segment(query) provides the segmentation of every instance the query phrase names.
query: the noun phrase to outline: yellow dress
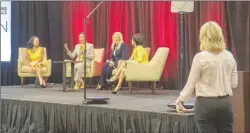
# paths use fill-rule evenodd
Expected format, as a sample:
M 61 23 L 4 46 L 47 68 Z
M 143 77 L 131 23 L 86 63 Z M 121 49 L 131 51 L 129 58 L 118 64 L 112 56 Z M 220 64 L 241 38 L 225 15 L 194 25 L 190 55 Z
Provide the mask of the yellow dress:
M 32 51 L 32 49 L 28 49 L 27 51 L 28 55 L 29 56 L 31 61 L 30 66 L 30 67 L 34 67 L 35 65 L 39 65 L 37 66 L 42 67 L 43 63 L 41 62 L 43 57 L 42 53 L 44 52 L 42 50 L 44 49 L 42 47 L 38 47 L 35 51 Z
M 80 59 L 78 59 L 82 62 L 84 58 L 84 44 L 81 45 L 81 50 Z
M 147 64 L 149 62 L 148 59 L 148 54 L 146 50 L 143 46 L 140 45 L 138 46 L 133 49 L 133 53 L 132 54 L 131 59 L 139 63 Z

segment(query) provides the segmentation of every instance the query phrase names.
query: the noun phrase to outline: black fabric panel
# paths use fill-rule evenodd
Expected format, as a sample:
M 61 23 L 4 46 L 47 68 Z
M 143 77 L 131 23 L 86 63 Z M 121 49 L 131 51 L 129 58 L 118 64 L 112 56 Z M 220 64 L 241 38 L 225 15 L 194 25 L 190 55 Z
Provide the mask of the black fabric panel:
M 228 33 L 231 37 L 229 41 L 229 50 L 232 51 L 236 59 L 238 66 L 238 70 L 243 71 L 249 71 L 250 69 L 249 53 L 250 47 L 250 15 L 249 17 L 250 11 L 250 3 L 246 1 L 231 1 L 229 2 L 225 2 L 226 4 L 227 15 L 228 25 Z
M 2 104 L 2 121 L 1 119 L 2 125 L 1 129 L 3 133 L 71 133 L 197 133 L 197 131 L 193 115 L 184 115 L 178 114 L 146 112 L 125 110 L 119 109 L 103 108 L 99 107 L 75 105 L 67 105 L 50 103 L 46 103 L 26 101 L 13 100 L 7 99 L 3 99 Z
M 62 40 L 64 40 L 62 34 L 62 14 L 61 16 L 63 2 L 57 2 L 35 1 L 12 1 L 11 19 L 12 20 L 11 27 L 12 30 L 11 35 L 12 38 L 11 43 L 11 62 L 5 62 L 1 64 L 1 85 L 15 85 L 20 84 L 20 77 L 18 77 L 17 70 L 18 48 L 21 47 L 26 47 L 27 42 L 30 37 L 35 35 L 39 37 L 41 45 L 47 48 L 47 53 L 49 58 L 53 60 L 63 60 L 63 45 Z M 55 66 L 54 67 L 52 63 L 52 75 L 48 80 L 53 79 L 53 82 L 58 83 L 63 79 L 57 77 L 61 77 L 62 73 L 62 66 Z M 34 83 L 34 78 L 25 78 L 25 84 L 30 83 Z

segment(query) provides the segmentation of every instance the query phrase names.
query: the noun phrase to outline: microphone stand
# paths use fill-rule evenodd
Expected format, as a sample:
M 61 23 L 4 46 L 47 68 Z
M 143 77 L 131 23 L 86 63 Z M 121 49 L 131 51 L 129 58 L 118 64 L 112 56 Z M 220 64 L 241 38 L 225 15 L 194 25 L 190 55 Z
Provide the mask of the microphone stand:
M 89 18 L 97 9 L 104 1 L 101 1 L 86 17 L 84 21 L 84 36 L 85 34 L 84 47 L 85 47 L 84 50 L 84 58 L 85 56 L 84 61 L 84 99 L 83 103 L 88 104 L 104 104 L 108 102 L 105 100 L 109 100 L 109 98 L 103 97 L 88 98 L 86 95 L 86 88 L 87 90 L 86 81 L 86 56 L 87 58 L 86 54 L 87 55 L 86 51 L 87 53 L 86 48 L 86 37 L 87 39 L 86 30 L 86 25 Z
M 179 77 L 178 76 L 179 80 L 179 88 L 183 89 L 184 87 L 185 68 L 184 64 L 185 66 L 184 60 L 185 62 L 184 57 L 184 51 L 185 53 L 184 48 L 185 38 L 184 31 L 185 33 L 184 29 L 185 31 L 184 24 L 184 13 L 186 12 L 182 11 L 180 11 L 178 12 L 179 22 L 179 43 L 180 41 L 179 45 L 180 43 L 179 48 L 179 75 L 178 73 Z

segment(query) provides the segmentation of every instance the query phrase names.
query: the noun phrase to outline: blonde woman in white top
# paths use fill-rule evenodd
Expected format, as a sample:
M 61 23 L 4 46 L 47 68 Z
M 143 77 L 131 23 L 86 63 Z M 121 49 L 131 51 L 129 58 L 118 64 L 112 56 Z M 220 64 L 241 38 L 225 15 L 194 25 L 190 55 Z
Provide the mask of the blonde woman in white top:
M 195 55 L 187 82 L 185 86 L 181 92 L 179 97 L 176 102 L 176 108 L 178 112 L 184 112 L 187 110 L 183 107 L 182 102 L 188 99 L 192 94 L 195 90 L 196 95 L 195 112 L 195 119 L 198 129 L 199 133 L 232 133 L 233 116 L 230 96 L 234 95 L 232 94 L 232 88 L 236 88 L 238 82 L 237 69 L 237 64 L 233 56 L 230 52 L 225 49 L 226 46 L 224 41 L 224 37 L 222 31 L 220 27 L 217 23 L 213 22 L 207 22 L 201 27 L 200 32 L 199 41 L 200 39 L 200 48 L 201 52 Z

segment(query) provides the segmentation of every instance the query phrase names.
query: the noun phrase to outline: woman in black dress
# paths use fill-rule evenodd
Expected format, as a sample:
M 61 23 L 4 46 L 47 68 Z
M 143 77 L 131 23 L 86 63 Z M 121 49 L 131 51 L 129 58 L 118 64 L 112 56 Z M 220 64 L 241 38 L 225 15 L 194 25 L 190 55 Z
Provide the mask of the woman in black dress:
M 120 60 L 127 60 L 128 56 L 128 51 L 124 43 L 122 34 L 119 32 L 115 32 L 112 36 L 112 40 L 113 42 L 111 46 L 112 51 L 111 52 L 111 56 L 109 60 L 108 60 L 103 64 L 102 71 L 100 78 L 99 84 L 98 84 L 96 89 L 100 89 L 98 90 L 105 88 L 107 85 L 107 79 L 110 79 L 112 75 L 112 70 L 115 68 L 117 68 L 118 62 Z

